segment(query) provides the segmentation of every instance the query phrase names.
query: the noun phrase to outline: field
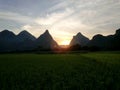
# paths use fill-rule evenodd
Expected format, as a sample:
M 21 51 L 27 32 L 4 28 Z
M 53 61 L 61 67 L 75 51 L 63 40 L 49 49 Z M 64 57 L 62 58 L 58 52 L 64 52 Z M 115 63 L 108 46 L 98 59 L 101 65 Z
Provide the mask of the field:
M 0 57 L 0 90 L 57 90 L 68 90 L 66 89 L 75 90 L 120 90 L 120 52 L 98 52 L 94 53 L 89 53 L 69 54 L 1 54 Z

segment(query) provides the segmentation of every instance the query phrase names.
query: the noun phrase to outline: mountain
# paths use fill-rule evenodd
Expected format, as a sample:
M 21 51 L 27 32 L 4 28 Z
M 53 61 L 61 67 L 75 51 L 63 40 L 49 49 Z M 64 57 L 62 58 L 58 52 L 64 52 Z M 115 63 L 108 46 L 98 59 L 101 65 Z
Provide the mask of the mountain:
M 96 34 L 88 44 L 88 46 L 96 46 L 100 48 L 102 48 L 106 46 L 106 40 L 105 36 L 101 35 L 102 34 L 97 34 L 97 36 Z
M 35 50 L 50 50 L 57 49 L 55 50 L 59 49 L 59 45 L 57 43 L 50 34 L 48 30 L 47 30 L 41 35 L 36 39 L 35 37 L 28 32 L 24 30 L 24 31 L 21 32 L 17 35 L 16 35 L 12 32 L 8 30 L 4 30 L 0 32 L 0 52 L 5 52 L 18 51 L 33 50 L 37 49 Z M 73 38 L 70 43 L 70 46 L 72 46 L 74 47 L 72 48 L 77 50 L 82 48 L 84 48 L 80 46 L 87 46 L 86 49 L 88 46 L 88 49 L 92 47 L 99 48 L 101 50 L 120 50 L 120 29 L 119 29 L 117 30 L 116 30 L 115 34 L 106 36 L 104 36 L 100 34 L 95 35 L 90 41 L 87 37 L 86 37 L 80 33 L 79 33 L 75 36 Z
M 76 36 L 73 36 L 73 38 L 70 43 L 70 46 L 73 46 L 78 44 L 82 46 L 85 46 L 89 41 L 90 40 L 79 32 Z
M 8 30 L 2 30 L 4 31 L 0 32 L 0 52 L 5 52 L 18 51 L 33 50 L 37 48 L 41 50 L 47 49 L 51 50 L 52 49 L 57 48 L 59 47 L 55 40 L 53 39 L 48 30 L 44 31 L 46 32 L 41 35 L 40 36 L 40 37 L 36 39 L 35 37 L 25 30 L 21 32 L 17 35 L 16 35 L 12 32 Z
M 119 29 L 117 30 L 116 31 L 116 32 L 114 36 L 113 35 L 112 43 L 115 50 L 120 50 L 120 29 Z
M 25 30 L 22 31 L 17 35 L 16 40 L 16 44 L 18 44 L 18 46 L 15 46 L 18 48 L 15 50 L 29 50 L 33 49 L 34 46 L 33 45 L 34 41 L 35 43 L 36 38 L 31 34 Z
M 53 49 L 58 47 L 58 46 L 57 42 L 53 39 L 48 30 L 47 30 L 41 35 L 40 35 L 36 41 L 37 48 L 38 47 L 41 49 Z
M 36 39 L 35 37 L 28 32 L 24 30 L 24 31 L 21 32 L 17 35 L 16 35 L 12 32 L 8 30 L 2 30 L 4 31 L 0 32 L 0 52 L 4 52 L 15 51 L 21 51 L 34 49 L 32 48 L 34 47 L 33 44 Z
M 14 45 L 13 47 L 15 40 L 16 42 L 16 35 L 12 32 L 8 30 L 2 30 L 4 31 L 0 32 L 0 51 L 10 51 L 14 49 Z
M 36 40 L 36 38 L 28 32 L 25 30 L 24 30 L 18 34 L 17 37 L 20 41 L 32 41 Z
M 120 36 L 120 29 L 119 29 L 117 30 L 116 31 L 115 36 Z
M 103 50 L 120 50 L 120 29 L 116 30 L 116 33 L 113 35 L 104 36 L 99 34 L 94 36 L 92 39 L 93 40 L 89 40 L 91 41 L 87 44 L 89 47 L 93 47 L 94 46 L 99 48 Z
M 3 38 L 1 39 L 5 39 L 9 38 L 10 39 L 15 37 L 16 35 L 12 32 L 8 30 L 4 29 L 6 30 L 1 31 L 0 34 L 0 39 Z

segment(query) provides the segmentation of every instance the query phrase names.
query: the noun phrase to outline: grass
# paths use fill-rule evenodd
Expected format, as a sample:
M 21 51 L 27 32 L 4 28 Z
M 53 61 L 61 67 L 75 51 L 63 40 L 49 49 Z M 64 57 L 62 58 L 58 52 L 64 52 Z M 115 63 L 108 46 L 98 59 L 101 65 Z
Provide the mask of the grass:
M 64 90 L 68 89 L 75 90 L 87 90 L 85 89 L 92 90 L 119 90 L 120 88 L 120 52 L 95 52 L 97 53 L 75 54 L 6 54 L 0 55 L 0 90 L 57 90 Z

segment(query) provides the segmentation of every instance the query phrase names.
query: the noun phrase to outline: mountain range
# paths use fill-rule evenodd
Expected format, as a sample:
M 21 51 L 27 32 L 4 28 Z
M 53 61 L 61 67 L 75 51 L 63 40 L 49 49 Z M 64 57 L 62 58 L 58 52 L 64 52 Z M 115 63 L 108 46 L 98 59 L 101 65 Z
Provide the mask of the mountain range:
M 53 49 L 58 47 L 58 46 L 57 42 L 53 39 L 48 30 L 47 30 L 41 35 L 37 38 L 36 38 L 31 34 L 25 30 L 24 30 L 17 35 L 16 35 L 12 32 L 8 30 L 2 30 L 4 31 L 0 32 L 0 52 L 4 52 L 17 51 L 32 50 L 37 49 L 41 50 L 46 49 Z
M 95 46 L 103 50 L 120 50 L 120 29 L 119 29 L 117 30 L 116 31 L 114 35 L 112 35 L 104 36 L 99 34 L 94 36 L 92 39 L 93 40 L 89 40 L 91 41 L 86 45 L 90 47 L 91 46 Z
M 88 48 L 91 47 L 96 47 L 100 49 L 101 50 L 120 50 L 120 29 L 116 30 L 116 31 L 114 35 L 112 35 L 104 36 L 100 34 L 98 34 L 94 36 L 93 37 L 90 41 L 87 37 L 84 36 L 80 33 L 79 33 L 75 36 L 73 38 L 70 43 L 70 46 L 74 46 L 74 45 L 78 44 L 82 47 L 83 47 L 87 46 Z
M 49 32 L 48 30 L 47 30 L 37 38 L 36 38 L 31 34 L 25 30 L 24 30 L 17 35 L 12 32 L 8 30 L 4 30 L 0 32 L 0 52 L 7 52 L 16 51 L 33 50 L 52 50 L 56 48 L 60 48 L 60 47 L 57 43 L 53 38 Z M 73 36 L 73 38 L 70 43 L 69 46 L 71 47 L 75 45 L 80 45 L 82 47 L 86 46 L 89 47 L 97 47 L 101 50 L 120 50 L 120 29 L 118 29 L 114 35 L 102 36 L 104 35 L 99 34 L 95 35 L 90 41 L 86 36 L 82 35 L 83 34 L 79 32 L 76 36 Z

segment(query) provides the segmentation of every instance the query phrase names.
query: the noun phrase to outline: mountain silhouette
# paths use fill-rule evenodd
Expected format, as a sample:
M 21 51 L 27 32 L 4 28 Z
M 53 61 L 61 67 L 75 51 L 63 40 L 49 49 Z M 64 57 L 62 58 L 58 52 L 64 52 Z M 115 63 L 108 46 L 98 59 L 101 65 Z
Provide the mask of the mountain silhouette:
M 28 40 L 32 41 L 36 40 L 36 38 L 28 32 L 25 30 L 24 30 L 18 34 L 17 37 L 20 41 L 28 41 Z
M 16 40 L 16 35 L 12 32 L 8 30 L 2 30 L 4 31 L 0 32 L 0 51 L 10 51 L 14 49 L 14 44 Z
M 58 48 L 59 47 L 56 41 L 53 39 L 48 30 L 46 30 L 41 36 L 36 39 L 35 37 L 25 30 L 20 32 L 18 35 L 16 35 L 12 32 L 8 30 L 2 30 L 4 31 L 0 32 L 0 52 L 4 52 L 17 51 L 32 50 L 36 49 L 37 48 L 39 49 L 37 50 L 42 50 L 46 49 L 51 50 L 55 48 Z
M 16 35 L 12 32 L 8 30 L 4 29 L 6 30 L 1 31 L 0 34 L 0 40 L 1 38 L 4 39 L 10 38 L 10 39 L 15 37 Z
M 90 40 L 79 32 L 76 36 L 73 36 L 73 38 L 70 43 L 70 46 L 73 46 L 78 44 L 82 46 L 85 46 L 89 41 Z
M 20 32 L 18 35 L 16 35 L 12 32 L 8 30 L 4 30 L 0 32 L 0 52 L 8 52 L 17 51 L 34 50 L 54 50 L 52 49 L 56 50 L 60 49 L 59 45 L 57 43 L 53 38 L 49 32 L 48 30 L 47 30 L 36 39 L 35 37 L 25 30 Z M 93 37 L 90 41 L 87 37 L 86 37 L 80 33 L 79 33 L 75 36 L 73 38 L 70 43 L 71 50 L 78 50 L 78 49 L 80 50 L 85 48 L 85 50 L 87 50 L 92 47 L 99 48 L 99 50 L 120 50 L 120 29 L 119 29 L 117 30 L 116 30 L 115 34 L 106 36 L 100 35 L 102 34 L 98 34 L 94 36 Z M 73 45 L 73 49 L 72 47 Z
M 40 35 L 36 41 L 36 44 L 38 47 L 44 49 L 42 48 L 47 49 L 51 49 L 59 47 L 58 46 L 57 42 L 53 39 L 48 30 L 47 30 L 41 35 Z
M 33 43 L 35 42 L 36 38 L 31 34 L 25 30 L 21 31 L 16 37 L 16 44 L 18 45 L 16 49 L 17 50 L 21 51 L 22 50 L 32 50 L 34 47 Z
M 36 38 L 26 31 L 25 30 L 21 32 L 17 35 L 16 35 L 12 32 L 8 30 L 2 30 L 4 31 L 0 32 L 0 49 L 1 53 L 3 51 L 8 51 L 6 52 L 13 51 L 17 51 L 28 50 L 32 49 L 34 41 L 36 40 Z
M 120 29 L 119 29 L 117 30 L 116 31 L 116 32 L 114 36 L 113 35 L 112 43 L 115 50 L 120 50 Z
M 104 36 L 99 34 L 94 36 L 92 39 L 93 40 L 89 40 L 91 41 L 87 44 L 87 46 L 92 47 L 94 46 L 100 48 L 102 50 L 120 50 L 120 29 L 116 30 L 116 33 L 113 35 Z
M 105 47 L 106 43 L 106 39 L 105 36 L 101 35 L 102 34 L 98 34 L 96 35 L 91 39 L 93 40 L 90 40 L 89 44 L 88 42 L 88 46 L 96 46 L 100 48 L 101 48 Z
M 119 29 L 117 30 L 116 31 L 115 36 L 120 36 L 120 29 Z

